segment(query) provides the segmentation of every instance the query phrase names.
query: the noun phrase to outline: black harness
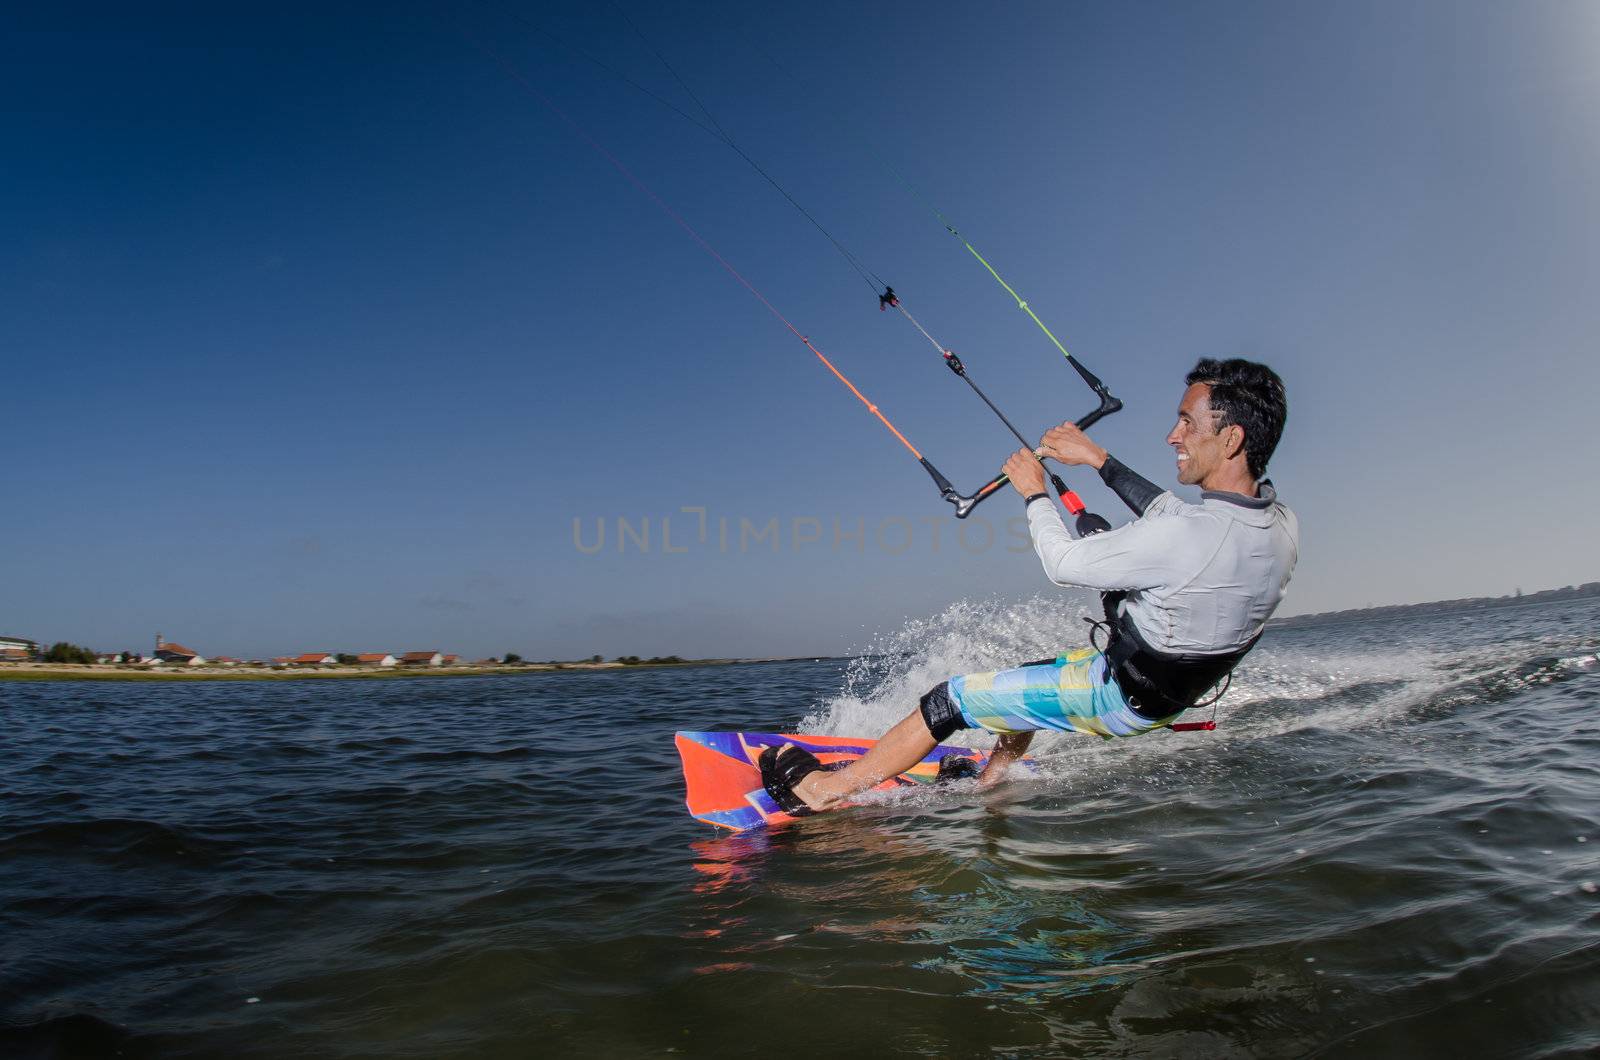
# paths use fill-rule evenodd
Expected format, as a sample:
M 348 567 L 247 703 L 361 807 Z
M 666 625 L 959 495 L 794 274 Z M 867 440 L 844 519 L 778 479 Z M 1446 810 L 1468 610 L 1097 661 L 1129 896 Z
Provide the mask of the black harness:
M 1254 646 L 1260 634 L 1234 652 L 1219 654 L 1178 653 L 1158 652 L 1145 642 L 1130 619 L 1119 610 L 1126 592 L 1108 592 L 1101 595 L 1106 614 L 1105 625 L 1109 631 L 1104 653 L 1107 660 L 1105 680 L 1115 679 L 1133 711 L 1150 721 L 1167 718 L 1197 704 L 1205 693 L 1229 677 L 1232 671 Z

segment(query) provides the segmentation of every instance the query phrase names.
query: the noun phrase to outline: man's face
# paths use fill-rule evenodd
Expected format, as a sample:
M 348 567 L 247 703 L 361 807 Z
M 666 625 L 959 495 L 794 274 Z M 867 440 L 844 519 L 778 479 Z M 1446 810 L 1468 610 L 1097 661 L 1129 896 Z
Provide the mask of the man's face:
M 1185 485 L 1199 484 L 1225 463 L 1226 432 L 1217 430 L 1217 420 L 1221 417 L 1209 407 L 1210 387 L 1202 382 L 1188 386 L 1181 400 L 1176 425 L 1165 439 L 1176 451 L 1178 481 Z

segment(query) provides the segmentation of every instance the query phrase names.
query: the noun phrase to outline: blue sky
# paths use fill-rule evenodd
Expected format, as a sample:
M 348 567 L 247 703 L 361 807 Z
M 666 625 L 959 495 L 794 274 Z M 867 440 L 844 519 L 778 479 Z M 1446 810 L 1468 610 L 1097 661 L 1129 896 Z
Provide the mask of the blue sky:
M 913 460 L 758 302 L 483 49 L 496 51 L 668 201 L 848 373 L 937 465 L 964 487 L 988 478 L 1011 448 L 1007 434 L 909 326 L 877 303 L 833 247 L 725 146 L 577 53 L 581 49 L 690 112 L 695 104 L 610 4 L 485 5 L 313 6 L 79 6 L 3 16 L 0 50 L 7 150 L 0 176 L 0 429 L 8 459 L 0 632 L 114 648 L 145 646 L 157 630 L 211 655 L 436 647 L 464 653 L 770 655 L 844 652 L 962 597 L 1030 595 L 1045 585 L 1032 556 L 1006 551 L 1011 496 L 986 506 L 996 545 L 958 549 L 954 522 Z M 1292 415 L 1270 474 L 1303 520 L 1303 556 L 1284 614 L 1592 581 L 1595 337 L 1600 328 L 1600 6 L 1452 2 L 881 5 L 701 5 L 627 11 L 739 143 L 878 273 L 1029 434 L 1089 409 L 1092 399 L 1046 340 L 878 159 L 887 159 L 925 190 L 1128 406 L 1095 435 L 1151 479 L 1173 482 L 1165 436 L 1185 372 L 1199 355 L 1248 355 L 1274 364 L 1288 383 Z M 738 547 L 738 520 L 779 521 L 780 547 Z M 651 551 L 616 547 L 617 518 L 652 525 Z M 833 520 L 868 527 L 864 547 L 832 546 Z M 1075 476 L 1093 507 L 1116 511 L 1096 479 Z M 678 552 L 662 552 L 661 521 L 670 516 Z

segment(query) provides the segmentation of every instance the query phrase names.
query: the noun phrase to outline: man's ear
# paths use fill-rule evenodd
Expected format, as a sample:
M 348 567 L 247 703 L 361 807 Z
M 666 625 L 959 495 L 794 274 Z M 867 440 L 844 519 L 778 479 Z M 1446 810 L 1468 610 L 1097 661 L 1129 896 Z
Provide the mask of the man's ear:
M 1225 443 L 1227 457 L 1231 459 L 1240 454 L 1244 450 L 1245 436 L 1245 431 L 1243 427 L 1237 424 L 1233 424 L 1224 429 L 1229 433 Z M 1233 432 L 1237 432 L 1236 439 Z

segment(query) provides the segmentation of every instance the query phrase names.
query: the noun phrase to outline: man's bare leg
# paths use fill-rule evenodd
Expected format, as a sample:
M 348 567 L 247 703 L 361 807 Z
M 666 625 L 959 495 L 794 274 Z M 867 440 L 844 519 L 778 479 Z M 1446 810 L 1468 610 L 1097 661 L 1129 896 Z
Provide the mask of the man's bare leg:
M 864 756 L 843 769 L 831 772 L 817 771 L 806 776 L 794 788 L 794 793 L 812 809 L 824 810 L 911 768 L 923 759 L 939 743 L 929 731 L 920 711 L 914 711 L 892 729 Z M 1035 734 L 1027 732 L 1001 734 L 979 779 L 982 786 L 988 788 L 1000 783 L 1009 767 L 1024 755 Z
M 911 768 L 923 759 L 938 743 L 929 730 L 919 710 L 914 710 L 907 717 L 890 729 L 866 755 L 836 772 L 816 771 L 803 778 L 793 789 L 796 795 L 814 810 L 826 809 Z

